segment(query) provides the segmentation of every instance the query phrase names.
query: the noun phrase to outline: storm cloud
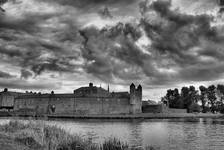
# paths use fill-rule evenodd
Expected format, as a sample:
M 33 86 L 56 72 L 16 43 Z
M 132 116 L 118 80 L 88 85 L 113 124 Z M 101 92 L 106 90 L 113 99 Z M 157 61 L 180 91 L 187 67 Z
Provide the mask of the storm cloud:
M 0 78 L 13 78 L 14 76 L 6 72 L 0 71 Z
M 224 38 L 223 21 L 218 8 L 215 3 L 207 0 L 190 1 L 180 0 L 159 0 L 155 1 L 149 0 L 144 1 L 132 0 L 12 0 L 8 0 L 3 3 L 1 7 L 6 11 L 0 11 L 0 55 L 1 69 L 8 65 L 8 69 L 0 73 L 0 78 L 6 78 L 6 81 L 1 80 L 0 85 L 16 89 L 24 89 L 34 87 L 34 89 L 50 89 L 50 86 L 55 89 L 73 88 L 72 86 L 66 87 L 63 83 L 71 85 L 69 82 L 79 85 L 81 82 L 79 77 L 92 81 L 113 84 L 115 88 L 116 86 L 128 86 L 131 82 L 140 83 L 145 87 L 149 89 L 174 86 L 182 83 L 191 82 L 210 82 L 216 80 L 223 80 L 224 64 L 223 58 L 224 54 L 223 44 Z M 49 79 L 49 85 L 35 82 L 36 81 L 43 81 Z M 26 86 L 22 87 L 23 84 L 27 84 Z
M 201 15 L 192 15 L 179 12 L 181 11 L 171 9 L 171 1 L 156 1 L 147 7 L 141 8 L 143 17 L 141 23 L 148 36 L 152 43 L 149 49 L 160 53 L 159 57 L 165 56 L 163 59 L 171 60 L 171 63 L 160 64 L 167 68 L 173 67 L 171 69 L 176 72 L 175 76 L 174 81 L 178 79 L 184 81 L 200 81 L 217 79 L 221 77 L 223 73 L 222 69 L 224 64 L 220 63 L 221 59 L 223 50 L 223 35 L 218 33 L 217 27 L 211 25 L 214 18 L 210 16 L 205 14 Z
M 210 25 L 214 18 L 206 14 L 200 15 L 193 15 L 182 13 L 177 10 L 171 10 L 171 1 L 156 1 L 148 4 L 147 1 L 140 4 L 140 12 L 142 17 L 137 24 L 125 24 L 119 23 L 115 26 L 99 30 L 96 28 L 86 28 L 81 34 L 85 40 L 82 52 L 83 56 L 87 61 L 86 70 L 90 73 L 100 76 L 102 79 L 107 78 L 107 79 L 115 77 L 119 78 L 123 78 L 123 80 L 128 80 L 129 75 L 137 77 L 136 79 L 146 76 L 145 80 L 150 84 L 175 84 L 175 82 L 188 81 L 201 81 L 217 79 L 222 76 L 223 72 L 219 62 L 215 61 L 211 63 L 210 61 L 222 58 L 222 50 L 223 37 L 217 32 L 217 28 Z M 139 47 L 138 42 L 143 35 L 145 33 L 150 44 L 143 48 Z M 133 70 L 138 70 L 134 76 L 133 74 Z M 212 44 L 211 50 L 207 47 Z M 116 66 L 123 66 L 121 68 Z M 119 70 L 126 70 L 122 72 Z

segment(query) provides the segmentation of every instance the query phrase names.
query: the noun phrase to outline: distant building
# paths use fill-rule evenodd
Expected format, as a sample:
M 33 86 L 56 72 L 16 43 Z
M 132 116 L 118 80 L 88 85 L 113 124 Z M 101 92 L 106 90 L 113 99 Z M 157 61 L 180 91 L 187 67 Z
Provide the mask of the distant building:
M 33 94 L 21 95 L 15 98 L 14 108 L 15 112 L 35 115 L 39 115 L 46 114 L 51 115 L 51 114 L 55 115 L 59 114 L 64 115 L 79 115 L 102 114 L 134 114 L 142 112 L 142 88 L 140 84 L 136 89 L 134 84 L 131 84 L 130 88 L 130 92 L 109 92 L 109 88 L 106 90 L 100 87 L 96 87 L 91 82 L 88 87 L 82 87 L 77 89 L 72 92 L 74 93 L 66 94 L 56 94 L 53 92 L 50 94 Z
M 21 93 L 8 91 L 7 87 L 6 89 L 5 87 L 4 91 L 0 92 L 0 109 L 2 109 L 13 110 L 14 108 L 14 101 L 15 97 L 17 97 L 23 93 Z
M 149 101 L 142 101 L 142 106 L 149 105 L 157 105 L 158 103 L 157 102 L 152 100 L 147 100 Z

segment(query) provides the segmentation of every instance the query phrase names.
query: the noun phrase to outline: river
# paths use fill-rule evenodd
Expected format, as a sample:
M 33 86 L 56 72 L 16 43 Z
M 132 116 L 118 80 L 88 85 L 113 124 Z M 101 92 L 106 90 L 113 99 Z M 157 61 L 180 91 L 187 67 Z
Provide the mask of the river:
M 111 137 L 115 137 L 123 141 L 135 146 L 148 146 L 146 145 L 157 147 L 161 150 L 220 150 L 224 149 L 224 119 L 166 119 L 162 120 L 62 120 L 53 120 L 43 121 L 47 124 L 51 125 L 55 125 L 66 130 L 68 132 L 72 134 L 78 134 L 86 138 L 91 138 L 94 142 L 99 143 Z M 9 119 L 0 119 L 0 124 L 8 123 Z

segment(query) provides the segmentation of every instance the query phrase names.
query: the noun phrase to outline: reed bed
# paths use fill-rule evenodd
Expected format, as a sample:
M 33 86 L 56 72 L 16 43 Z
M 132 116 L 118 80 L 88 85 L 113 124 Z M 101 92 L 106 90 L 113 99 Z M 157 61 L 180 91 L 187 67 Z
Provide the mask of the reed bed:
M 101 144 L 98 144 L 94 143 L 89 139 L 82 138 L 81 136 L 77 135 L 72 135 L 68 133 L 64 130 L 55 126 L 51 126 L 47 125 L 42 122 L 39 122 L 29 121 L 25 123 L 20 121 L 10 121 L 9 123 L 0 126 L 0 136 L 2 135 L 10 137 L 18 144 L 18 149 L 22 145 L 26 147 L 30 150 L 155 150 L 159 149 L 151 146 L 149 146 L 144 148 L 140 147 L 132 147 L 127 144 L 128 143 L 123 142 L 118 139 L 114 138 L 110 138 L 106 140 Z

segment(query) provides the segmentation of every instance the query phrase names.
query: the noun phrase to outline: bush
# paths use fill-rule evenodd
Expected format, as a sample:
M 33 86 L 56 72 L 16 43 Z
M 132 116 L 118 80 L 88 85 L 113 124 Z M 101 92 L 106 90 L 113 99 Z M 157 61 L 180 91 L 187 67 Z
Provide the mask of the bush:
M 207 106 L 206 105 L 202 111 L 202 113 L 205 113 L 210 112 L 210 108 Z
M 127 150 L 128 149 L 128 145 L 125 143 L 121 142 L 121 141 L 114 138 L 115 139 L 110 139 L 105 141 L 102 145 L 102 150 Z
M 8 132 L 12 133 L 18 131 L 18 130 L 22 130 L 30 127 L 28 126 L 30 125 L 20 123 L 19 121 L 10 121 L 9 123 L 4 125 L 0 126 L 0 131 Z
M 224 114 L 224 105 L 222 104 L 219 108 L 220 113 Z
M 189 106 L 189 111 L 190 113 L 195 112 L 200 112 L 201 110 L 200 106 L 198 104 L 194 103 Z
M 35 149 L 39 149 L 43 147 L 32 137 L 17 137 L 16 136 L 15 141 L 25 145 L 29 147 L 30 148 Z

